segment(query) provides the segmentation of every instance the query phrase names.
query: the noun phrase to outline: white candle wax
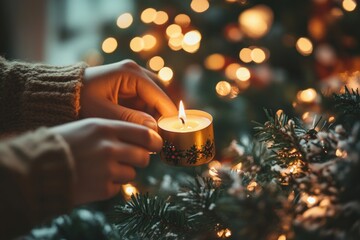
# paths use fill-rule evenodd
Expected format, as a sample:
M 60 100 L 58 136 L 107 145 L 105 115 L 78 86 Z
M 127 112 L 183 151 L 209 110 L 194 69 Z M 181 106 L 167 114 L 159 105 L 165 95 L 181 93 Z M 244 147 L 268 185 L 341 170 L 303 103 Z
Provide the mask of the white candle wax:
M 163 129 L 168 131 L 175 132 L 190 132 L 197 131 L 203 129 L 207 127 L 211 124 L 211 120 L 203 116 L 194 115 L 190 114 L 187 114 L 185 124 L 182 123 L 178 116 L 166 117 L 162 118 L 158 123 L 158 126 Z

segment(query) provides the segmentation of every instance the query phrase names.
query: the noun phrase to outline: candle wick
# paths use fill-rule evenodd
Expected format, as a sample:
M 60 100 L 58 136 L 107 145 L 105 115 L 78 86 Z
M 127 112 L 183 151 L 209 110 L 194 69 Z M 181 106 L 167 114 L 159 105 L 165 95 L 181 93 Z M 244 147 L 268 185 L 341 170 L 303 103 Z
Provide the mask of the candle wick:
M 180 119 L 183 125 L 185 125 L 185 121 L 181 116 Z

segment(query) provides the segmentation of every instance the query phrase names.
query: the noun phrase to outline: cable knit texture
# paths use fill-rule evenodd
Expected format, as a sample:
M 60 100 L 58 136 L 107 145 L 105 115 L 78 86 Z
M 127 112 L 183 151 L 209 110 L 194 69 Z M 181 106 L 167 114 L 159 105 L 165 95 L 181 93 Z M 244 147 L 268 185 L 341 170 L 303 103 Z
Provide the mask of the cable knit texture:
M 67 212 L 72 207 L 74 172 L 74 162 L 70 148 L 61 136 L 52 134 L 44 127 L 37 130 L 6 139 L 0 139 L 0 238 L 9 239 L 24 233 L 36 224 L 56 215 Z M 0 137 L 10 133 L 17 133 L 44 126 L 51 126 L 76 120 L 79 114 L 79 101 L 83 75 L 86 65 L 82 63 L 64 67 L 57 67 L 40 64 L 30 64 L 18 62 L 9 62 L 0 57 Z
M 9 62 L 0 57 L 0 132 L 22 131 L 36 128 L 42 126 L 51 126 L 67 122 L 72 121 L 78 118 L 80 105 L 79 103 L 81 83 L 81 79 L 86 65 L 82 63 L 69 66 L 59 67 L 41 64 L 31 64 L 19 62 Z

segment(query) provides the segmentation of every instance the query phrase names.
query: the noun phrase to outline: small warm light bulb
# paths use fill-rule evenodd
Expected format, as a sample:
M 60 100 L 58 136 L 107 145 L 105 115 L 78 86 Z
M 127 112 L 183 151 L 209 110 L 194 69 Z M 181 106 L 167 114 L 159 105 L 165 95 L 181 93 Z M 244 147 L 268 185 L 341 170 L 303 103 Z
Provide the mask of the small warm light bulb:
M 171 68 L 167 67 L 164 67 L 159 71 L 158 75 L 161 80 L 165 82 L 169 82 L 172 78 L 173 76 L 173 72 Z
M 133 22 L 133 18 L 131 14 L 129 13 L 125 13 L 121 15 L 117 18 L 117 26 L 122 29 L 125 29 L 129 27 Z
M 162 68 L 163 68 L 165 63 L 162 57 L 158 56 L 156 56 L 152 57 L 149 61 L 149 67 L 154 71 L 158 71 Z
M 156 43 L 157 43 L 157 39 L 155 38 L 156 37 L 150 34 L 147 34 L 142 37 L 144 44 L 144 49 L 142 49 L 146 51 L 150 50 L 155 47 Z
M 133 186 L 133 185 L 129 183 L 130 184 L 126 184 L 122 185 L 122 188 L 124 192 L 128 198 L 132 195 L 138 193 L 138 192 L 137 188 Z
M 166 23 L 167 22 L 169 18 L 167 13 L 163 11 L 158 11 L 156 14 L 156 16 L 153 22 L 158 25 L 162 25 Z
M 344 9 L 345 10 L 349 12 L 354 11 L 357 6 L 357 5 L 356 1 L 352 0 L 344 0 L 342 3 L 342 5 Z
M 208 0 L 192 0 L 191 4 L 190 5 L 191 9 L 196 12 L 199 13 L 205 12 L 209 7 L 209 5 L 210 5 Z
M 245 67 L 241 67 L 236 70 L 236 74 L 237 78 L 241 81 L 248 81 L 250 79 L 251 75 L 250 71 Z
M 143 50 L 144 48 L 145 43 L 144 42 L 143 38 L 140 37 L 137 37 L 133 38 L 130 42 L 130 46 L 131 50 L 135 52 L 139 52 Z
M 176 37 L 174 37 L 170 38 L 168 44 L 171 49 L 175 51 L 181 50 L 182 49 L 183 37 L 184 37 L 182 33 L 181 33 Z
M 308 196 L 306 200 L 309 205 L 312 205 L 316 203 L 317 199 L 313 196 L 309 196 L 309 198 Z
M 231 92 L 231 84 L 226 81 L 221 81 L 219 82 L 218 82 L 215 88 L 216 88 L 216 90 L 217 94 L 223 97 L 228 96 Z
M 169 25 L 166 29 L 166 33 L 169 38 L 175 38 L 182 34 L 182 30 L 180 26 L 176 24 L 173 24 Z
M 146 9 L 142 12 L 140 17 L 143 22 L 146 23 L 150 23 L 154 21 L 156 17 L 157 13 L 158 12 L 154 9 L 152 8 L 148 8 Z
M 254 48 L 251 52 L 251 56 L 252 60 L 256 63 L 261 63 L 266 60 L 266 55 L 264 51 L 262 49 L 258 48 Z
M 279 236 L 277 240 L 286 240 L 286 236 L 283 234 Z
M 202 37 L 199 31 L 195 30 L 187 32 L 184 36 L 184 39 L 183 40 L 185 44 L 190 45 L 194 45 L 198 44 L 201 40 L 201 36 Z
M 182 100 L 181 100 L 179 104 L 179 112 L 178 116 L 182 123 L 183 124 L 187 123 L 186 122 L 186 115 L 184 107 Z
M 183 27 L 188 27 L 190 24 L 191 20 L 189 16 L 185 14 L 180 14 L 176 16 L 174 20 L 175 23 Z
M 235 80 L 237 79 L 237 72 L 240 67 L 241 67 L 240 64 L 236 63 L 232 63 L 230 64 L 226 67 L 225 72 L 226 77 L 230 79 Z
M 304 55 L 302 56 L 307 56 L 311 54 L 313 50 L 313 45 L 311 41 L 308 38 L 302 37 L 298 39 L 296 43 L 296 48 L 300 54 Z
M 227 238 L 231 236 L 231 231 L 227 228 L 225 229 L 220 230 L 217 232 L 217 236 L 221 238 L 225 238 L 223 237 Z
M 105 39 L 102 44 L 102 50 L 106 53 L 111 53 L 115 51 L 118 45 L 118 44 L 116 39 L 112 37 L 108 37 L 110 38 Z
M 252 61 L 252 57 L 251 56 L 252 50 L 249 48 L 244 48 L 239 52 L 239 56 L 240 60 L 246 63 L 250 63 Z
M 262 37 L 266 34 L 267 34 L 271 27 L 273 20 L 273 14 L 272 9 L 265 5 L 257 5 L 242 12 L 239 16 L 239 23 L 242 30 L 246 35 L 252 38 L 258 38 Z
M 306 103 L 311 103 L 315 101 L 317 97 L 317 93 L 315 89 L 311 88 L 309 88 L 302 91 L 300 91 L 297 93 L 297 97 L 299 101 Z
M 204 62 L 205 67 L 211 70 L 219 70 L 223 68 L 225 64 L 225 59 L 223 55 L 215 53 L 216 54 L 212 54 L 207 57 Z
M 212 168 L 216 169 L 220 169 L 222 165 L 221 162 L 218 161 L 218 160 L 215 160 L 211 161 L 208 165 L 209 169 L 213 169 Z

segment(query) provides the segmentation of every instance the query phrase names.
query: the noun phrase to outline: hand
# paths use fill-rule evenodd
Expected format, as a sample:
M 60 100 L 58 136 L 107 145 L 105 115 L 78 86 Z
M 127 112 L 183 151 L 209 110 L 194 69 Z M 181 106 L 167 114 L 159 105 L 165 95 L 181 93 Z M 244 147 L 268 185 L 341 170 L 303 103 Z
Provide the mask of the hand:
M 147 126 L 155 130 L 158 128 L 155 120 L 150 114 L 170 115 L 177 113 L 177 108 L 167 95 L 156 85 L 152 79 L 156 78 L 155 74 L 146 69 L 141 67 L 131 60 L 126 60 L 112 64 L 86 68 L 84 75 L 84 85 L 82 90 L 80 99 L 81 103 L 80 118 L 95 117 L 128 121 Z
M 74 193 L 75 204 L 78 204 L 105 199 L 115 195 L 120 190 L 121 184 L 133 180 L 136 174 L 134 167 L 144 167 L 148 165 L 149 159 L 149 151 L 159 151 L 162 146 L 162 139 L 156 132 L 151 129 L 135 124 L 119 121 L 100 119 L 86 119 L 50 128 L 50 131 L 61 135 L 70 146 L 74 157 L 76 178 Z

